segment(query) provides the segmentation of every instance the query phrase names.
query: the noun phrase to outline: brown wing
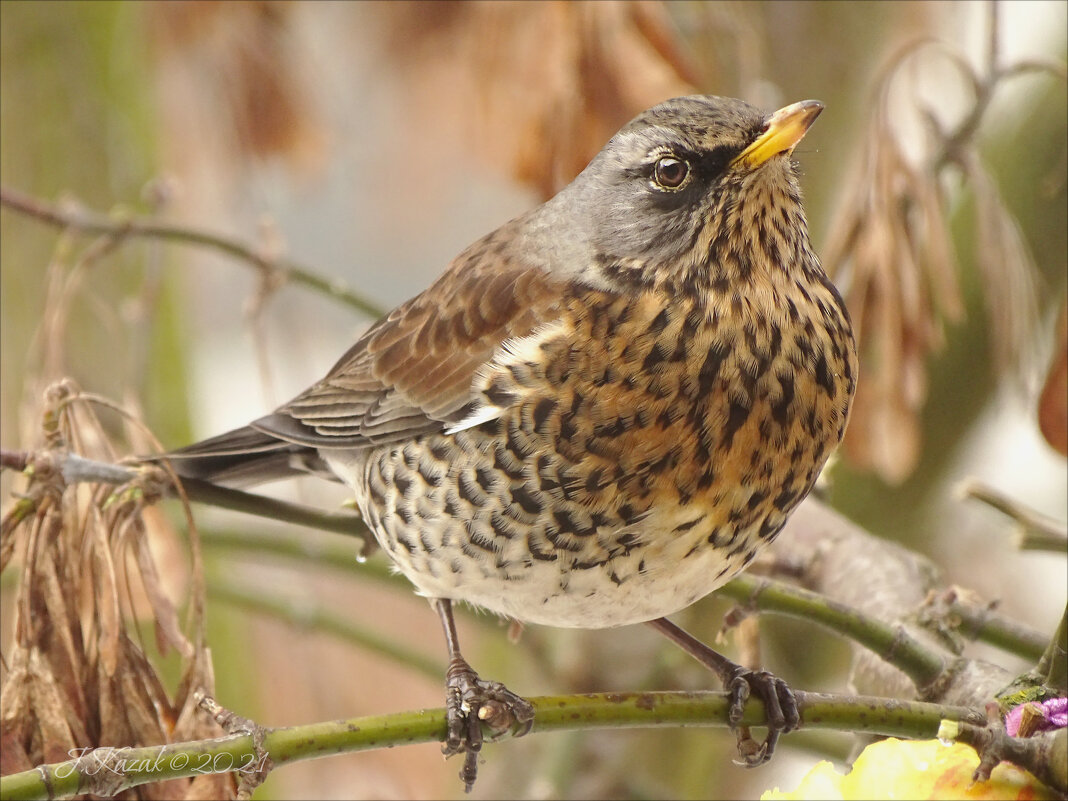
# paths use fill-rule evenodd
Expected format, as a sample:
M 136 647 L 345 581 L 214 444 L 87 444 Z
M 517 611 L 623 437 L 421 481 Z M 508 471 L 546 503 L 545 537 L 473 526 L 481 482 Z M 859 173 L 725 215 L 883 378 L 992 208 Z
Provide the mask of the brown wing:
M 473 402 L 472 383 L 476 373 L 504 340 L 530 333 L 537 325 L 554 318 L 562 287 L 542 270 L 519 266 L 502 257 L 494 245 L 505 231 L 499 230 L 462 253 L 430 288 L 403 304 L 368 330 L 321 381 L 270 415 L 254 422 L 251 427 L 280 439 L 307 446 L 351 448 L 393 442 L 441 430 L 464 417 Z

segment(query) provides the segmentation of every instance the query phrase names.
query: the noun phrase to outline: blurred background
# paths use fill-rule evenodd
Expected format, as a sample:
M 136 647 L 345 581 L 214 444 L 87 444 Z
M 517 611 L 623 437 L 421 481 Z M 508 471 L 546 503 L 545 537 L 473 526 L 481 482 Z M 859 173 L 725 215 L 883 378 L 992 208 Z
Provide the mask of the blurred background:
M 639 3 L 0 2 L 0 169 L 3 185 L 63 211 L 151 217 L 243 242 L 266 259 L 290 259 L 346 285 L 383 311 L 423 289 L 465 245 L 565 186 L 621 124 L 667 97 L 695 92 L 736 96 L 768 109 L 815 97 L 828 107 L 797 152 L 814 243 L 848 300 L 862 338 L 861 393 L 841 458 L 829 472 L 829 502 L 865 528 L 930 556 L 956 581 L 1038 630 L 1052 632 L 1065 606 L 1064 558 L 1017 549 L 1005 518 L 953 494 L 961 479 L 974 476 L 1058 522 L 1068 517 L 1064 402 L 1055 373 L 1065 370 L 1066 227 L 1066 11 L 1064 2 L 811 2 Z M 293 283 L 279 287 L 246 263 L 206 247 L 132 237 L 106 249 L 5 207 L 0 210 L 0 445 L 23 449 L 40 443 L 40 393 L 62 375 L 141 414 L 165 447 L 176 447 L 254 419 L 319 378 L 370 322 L 369 314 Z M 322 609 L 445 662 L 436 616 L 404 584 L 384 578 L 381 557 L 347 571 L 250 547 L 243 534 L 293 536 L 290 528 L 215 510 L 196 510 L 208 548 L 210 636 L 219 702 L 263 724 L 276 726 L 442 705 L 441 680 L 309 623 Z M 759 772 L 733 766 L 733 739 L 716 729 L 539 735 L 489 748 L 473 798 L 748 797 L 774 785 L 793 786 L 821 749 L 842 758 L 846 739 L 800 738 Z M 494 620 L 467 614 L 460 622 L 466 655 L 480 671 L 527 695 L 583 691 L 710 688 L 713 679 L 645 628 L 605 632 L 527 630 L 517 646 Z M 256 798 L 428 798 L 461 796 L 455 761 L 443 766 L 437 744 L 329 758 L 273 773 Z M 840 692 L 848 664 L 847 647 L 809 625 L 763 620 L 765 665 L 801 689 Z M 181 601 L 188 581 L 177 510 L 166 505 L 158 523 L 174 598 Z M 271 492 L 332 509 L 345 500 L 342 489 L 310 481 Z M 727 604 L 706 598 L 678 619 L 711 641 Z M 105 415 L 103 424 L 134 453 L 149 448 Z M 340 538 L 307 531 L 306 543 L 337 548 Z M 268 600 L 285 604 L 292 619 L 262 609 Z M 15 482 L 3 473 L 5 505 Z

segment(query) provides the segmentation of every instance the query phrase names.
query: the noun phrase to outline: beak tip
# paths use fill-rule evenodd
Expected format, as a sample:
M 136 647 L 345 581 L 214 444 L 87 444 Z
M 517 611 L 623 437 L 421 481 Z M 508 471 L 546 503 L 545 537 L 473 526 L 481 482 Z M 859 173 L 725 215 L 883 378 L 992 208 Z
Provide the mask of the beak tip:
M 815 119 L 826 106 L 819 100 L 805 100 L 787 106 L 778 110 L 766 118 L 765 130 L 731 163 L 742 163 L 751 167 L 757 167 L 776 155 L 792 153 L 795 146 L 805 135 Z
M 772 115 L 772 119 L 784 119 L 795 118 L 807 120 L 809 122 L 815 119 L 824 109 L 825 105 L 822 101 L 811 99 L 795 103 L 778 110 Z

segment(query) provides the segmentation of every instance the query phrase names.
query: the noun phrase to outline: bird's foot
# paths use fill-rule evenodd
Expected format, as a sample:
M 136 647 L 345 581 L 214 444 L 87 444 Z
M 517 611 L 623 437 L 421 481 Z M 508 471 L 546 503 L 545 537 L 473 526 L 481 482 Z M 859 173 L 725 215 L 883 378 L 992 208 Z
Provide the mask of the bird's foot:
M 755 671 L 736 665 L 733 674 L 724 683 L 730 699 L 728 716 L 731 728 L 738 737 L 738 748 L 741 759 L 735 763 L 748 767 L 756 767 L 765 763 L 772 757 L 776 745 L 781 735 L 799 728 L 800 718 L 797 701 L 793 693 L 783 680 L 766 671 Z M 759 743 L 751 736 L 749 727 L 740 725 L 743 716 L 745 703 L 752 693 L 764 701 L 768 732 L 764 741 Z
M 484 741 L 482 725 L 486 725 L 494 738 L 514 729 L 514 736 L 522 736 L 529 732 L 533 724 L 534 708 L 528 701 L 510 691 L 502 683 L 484 680 L 461 658 L 452 658 L 446 676 L 447 705 L 447 734 L 442 750 L 446 757 L 462 753 L 466 756 L 459 776 L 464 782 L 466 792 L 470 792 L 477 775 L 478 755 Z

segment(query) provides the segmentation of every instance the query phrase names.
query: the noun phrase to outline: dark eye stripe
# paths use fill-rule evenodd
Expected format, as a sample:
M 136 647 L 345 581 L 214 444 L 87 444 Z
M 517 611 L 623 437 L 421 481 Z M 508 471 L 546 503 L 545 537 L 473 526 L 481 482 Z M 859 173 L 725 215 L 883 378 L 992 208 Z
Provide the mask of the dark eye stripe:
M 729 164 L 737 154 L 741 152 L 741 148 L 734 145 L 721 145 L 714 148 L 709 152 L 701 156 L 700 160 L 701 166 L 707 177 L 715 177 L 723 173 Z

